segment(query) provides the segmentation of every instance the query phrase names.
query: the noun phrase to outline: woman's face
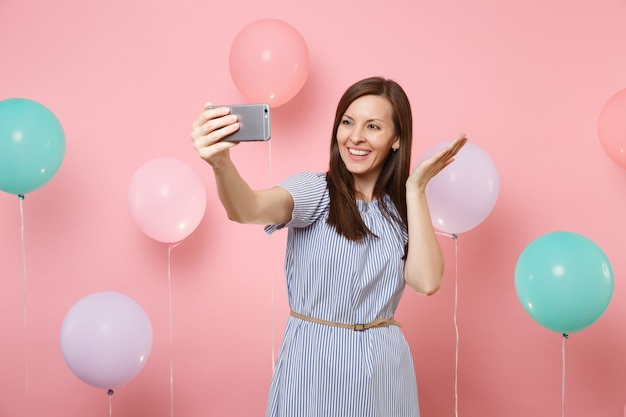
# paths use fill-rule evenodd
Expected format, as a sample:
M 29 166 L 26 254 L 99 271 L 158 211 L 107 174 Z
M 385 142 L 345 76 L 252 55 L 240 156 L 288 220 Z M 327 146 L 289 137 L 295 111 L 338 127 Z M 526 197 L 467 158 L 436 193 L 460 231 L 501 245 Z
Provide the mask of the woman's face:
M 392 117 L 392 108 L 390 102 L 382 96 L 367 95 L 354 100 L 347 109 L 342 118 L 338 127 L 336 137 L 341 157 L 348 171 L 352 173 L 356 181 L 376 181 L 390 152 L 399 145 L 399 139 L 396 133 Z

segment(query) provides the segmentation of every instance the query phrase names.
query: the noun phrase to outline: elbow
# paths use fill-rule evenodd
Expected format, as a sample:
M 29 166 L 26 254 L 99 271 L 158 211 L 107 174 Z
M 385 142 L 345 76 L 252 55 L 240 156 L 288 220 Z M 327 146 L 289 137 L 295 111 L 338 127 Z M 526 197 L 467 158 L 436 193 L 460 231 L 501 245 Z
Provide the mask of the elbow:
M 430 296 L 434 294 L 439 290 L 440 286 L 439 284 L 435 284 L 437 285 L 432 285 L 422 288 L 422 291 L 418 293 L 422 294 L 420 295 Z
M 441 271 L 437 271 L 423 272 L 405 276 L 405 280 L 408 286 L 418 294 L 428 296 L 435 294 L 440 289 L 443 273 L 442 269 Z
M 243 216 L 238 213 L 233 213 L 229 211 L 226 212 L 226 217 L 232 222 L 238 223 L 241 224 L 247 224 L 246 220 Z
M 245 222 L 238 216 L 234 215 L 230 213 L 228 213 L 227 216 L 228 220 L 234 222 L 242 224 Z
M 226 212 L 227 217 L 229 221 L 235 222 L 241 224 L 248 224 L 252 222 L 246 214 L 241 211 L 237 210 L 227 209 Z
M 228 219 L 233 222 L 240 224 L 261 224 L 257 218 L 253 216 L 246 216 L 238 214 L 236 215 L 228 214 Z
M 408 283 L 407 283 L 411 289 L 412 289 L 417 293 L 421 295 L 428 296 L 430 296 L 434 294 L 438 291 L 440 287 L 440 283 L 424 283 L 417 285 L 412 285 Z
M 228 216 L 228 219 L 233 222 L 240 224 L 252 224 L 255 223 L 251 220 L 249 220 L 240 216 Z

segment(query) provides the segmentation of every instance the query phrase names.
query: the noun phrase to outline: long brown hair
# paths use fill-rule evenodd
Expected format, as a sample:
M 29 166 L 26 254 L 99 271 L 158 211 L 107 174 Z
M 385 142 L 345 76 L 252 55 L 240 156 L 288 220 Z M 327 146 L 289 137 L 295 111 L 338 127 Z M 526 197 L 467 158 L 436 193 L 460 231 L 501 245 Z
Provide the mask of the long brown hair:
M 336 112 L 330 149 L 330 160 L 327 178 L 330 200 L 328 223 L 336 228 L 337 232 L 350 240 L 359 241 L 371 233 L 365 225 L 357 208 L 353 175 L 348 171 L 341 157 L 337 140 L 337 130 L 344 114 L 353 101 L 363 96 L 372 95 L 384 97 L 390 102 L 392 109 L 392 116 L 396 134 L 399 138 L 399 150 L 390 153 L 376 182 L 373 194 L 382 212 L 389 221 L 401 223 L 403 229 L 407 231 L 407 217 L 405 184 L 409 175 L 412 140 L 412 114 L 408 97 L 399 84 L 392 80 L 379 77 L 371 77 L 357 82 L 348 88 L 339 101 Z M 384 196 L 388 194 L 398 214 L 385 204 Z

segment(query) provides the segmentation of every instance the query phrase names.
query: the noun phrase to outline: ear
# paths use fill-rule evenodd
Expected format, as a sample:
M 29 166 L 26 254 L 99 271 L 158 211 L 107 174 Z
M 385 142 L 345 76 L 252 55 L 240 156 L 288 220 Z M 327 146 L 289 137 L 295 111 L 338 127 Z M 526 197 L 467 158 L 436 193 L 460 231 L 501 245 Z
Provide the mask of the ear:
M 393 144 L 392 145 L 392 149 L 393 151 L 397 151 L 399 149 L 400 145 L 400 138 L 398 137 L 397 136 Z

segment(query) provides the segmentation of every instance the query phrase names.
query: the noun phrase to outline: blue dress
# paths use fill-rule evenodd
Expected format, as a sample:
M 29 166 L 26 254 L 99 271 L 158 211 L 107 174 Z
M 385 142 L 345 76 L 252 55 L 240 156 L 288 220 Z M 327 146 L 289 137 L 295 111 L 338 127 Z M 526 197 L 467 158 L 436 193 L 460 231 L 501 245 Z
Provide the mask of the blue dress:
M 328 321 L 351 324 L 372 322 L 378 318 L 392 318 L 405 288 L 402 257 L 407 236 L 397 225 L 392 225 L 381 213 L 376 202 L 356 201 L 366 226 L 378 237 L 368 236 L 361 242 L 348 241 L 327 224 L 329 197 L 324 174 L 306 172 L 292 176 L 279 185 L 292 194 L 295 204 L 291 221 L 284 225 L 269 225 L 264 228 L 269 234 L 284 227 L 288 228 L 285 271 L 289 306 L 294 312 Z M 399 327 L 395 325 L 358 331 L 312 322 L 289 316 L 272 379 L 266 417 L 419 417 L 416 380 L 410 349 Z

